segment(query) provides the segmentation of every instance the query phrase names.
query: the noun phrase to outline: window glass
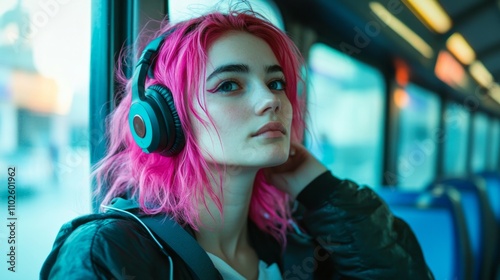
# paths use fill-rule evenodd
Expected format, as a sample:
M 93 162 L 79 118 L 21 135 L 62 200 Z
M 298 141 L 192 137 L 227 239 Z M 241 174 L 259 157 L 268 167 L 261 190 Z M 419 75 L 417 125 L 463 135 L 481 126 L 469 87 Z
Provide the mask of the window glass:
M 500 153 L 500 122 L 498 119 L 494 119 L 493 118 L 491 128 L 490 126 L 491 132 L 491 136 L 489 140 L 490 142 L 489 144 L 491 148 L 491 151 L 489 157 L 489 164 L 488 166 L 489 170 L 498 170 L 500 169 L 498 165 L 499 161 Z
M 459 104 L 450 102 L 446 104 L 444 120 L 445 121 L 444 150 L 443 173 L 450 176 L 464 174 L 467 172 L 467 159 L 468 139 L 468 135 L 470 119 L 470 114 L 466 109 L 466 108 Z
M 180 21 L 199 16 L 212 11 L 217 10 L 222 12 L 227 11 L 229 7 L 234 8 L 239 8 L 243 9 L 251 7 L 252 10 L 262 15 L 280 29 L 284 30 L 284 24 L 279 10 L 272 0 L 248 0 L 249 5 L 244 3 L 243 1 L 238 2 L 227 0 L 173 0 L 168 2 L 168 8 L 170 20 L 175 23 Z
M 309 117 L 307 121 L 306 144 L 313 154 L 338 176 L 344 178 L 349 178 L 361 184 L 367 184 L 373 187 L 381 186 L 382 180 L 382 167 L 384 108 L 385 85 L 382 74 L 376 69 L 358 61 L 349 56 L 323 44 L 316 44 L 311 47 L 309 65 L 308 110 Z
M 431 182 L 435 175 L 436 167 L 438 141 L 439 115 L 440 102 L 438 96 L 420 87 L 413 84 L 408 84 L 405 89 L 405 93 L 408 101 L 400 105 L 401 107 L 399 118 L 398 156 L 397 160 L 398 186 L 405 189 L 421 189 Z
M 476 113 L 473 119 L 474 123 L 473 128 L 473 149 L 471 163 L 471 168 L 473 173 L 485 171 L 486 167 L 487 149 L 488 125 L 488 119 L 486 115 L 481 113 Z
M 90 44 L 90 1 L 84 0 L 60 1 L 14 0 L 1 0 L 0 5 L 0 165 L 2 188 L 0 198 L 1 211 L 0 218 L 5 222 L 15 217 L 15 234 L 0 229 L 1 252 L 4 260 L 0 274 L 0 279 L 38 279 L 41 265 L 50 251 L 57 232 L 62 224 L 78 215 L 90 212 L 89 156 L 88 125 L 88 99 Z M 7 238 L 16 239 L 8 246 L 14 246 L 16 269 L 15 274 L 7 270 L 12 265 L 6 262 Z M 15 180 L 15 186 L 10 184 L 9 189 L 15 190 L 15 196 L 7 196 L 7 180 Z

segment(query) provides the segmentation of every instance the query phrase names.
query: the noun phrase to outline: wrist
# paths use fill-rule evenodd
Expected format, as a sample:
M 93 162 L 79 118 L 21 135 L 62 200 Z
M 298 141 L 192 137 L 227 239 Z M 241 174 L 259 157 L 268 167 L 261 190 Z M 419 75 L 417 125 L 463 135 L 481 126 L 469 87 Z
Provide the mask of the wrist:
M 338 191 L 340 184 L 342 184 L 342 180 L 336 177 L 329 171 L 326 171 L 317 177 L 304 188 L 302 192 L 299 193 L 296 199 L 307 209 L 315 209 L 331 198 L 334 192 Z
M 294 177 L 289 183 L 288 194 L 294 199 L 298 198 L 297 197 L 304 189 L 307 186 L 316 178 L 320 175 L 327 171 L 327 168 L 311 155 L 296 173 Z

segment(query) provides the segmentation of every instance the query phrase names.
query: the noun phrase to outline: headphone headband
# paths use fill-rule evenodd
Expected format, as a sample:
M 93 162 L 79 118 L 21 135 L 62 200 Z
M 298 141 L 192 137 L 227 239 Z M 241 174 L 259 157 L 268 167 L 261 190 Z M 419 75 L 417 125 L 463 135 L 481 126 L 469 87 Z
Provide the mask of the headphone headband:
M 143 51 L 136 65 L 136 70 L 134 71 L 132 87 L 132 99 L 139 99 L 143 101 L 145 100 L 145 88 L 146 77 L 147 73 L 152 79 L 154 77 L 152 69 L 153 64 L 158 54 L 159 49 L 160 49 L 164 42 L 166 37 L 174 31 L 170 30 L 156 38 L 147 45 Z

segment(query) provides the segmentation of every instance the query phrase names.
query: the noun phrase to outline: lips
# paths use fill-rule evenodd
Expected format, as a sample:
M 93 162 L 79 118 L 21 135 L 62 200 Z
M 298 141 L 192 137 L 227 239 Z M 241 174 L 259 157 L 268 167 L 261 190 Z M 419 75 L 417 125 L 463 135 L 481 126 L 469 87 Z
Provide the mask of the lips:
M 279 122 L 273 121 L 275 122 L 270 122 L 261 127 L 257 132 L 252 135 L 252 137 L 257 136 L 264 133 L 269 132 L 277 131 L 282 133 L 282 134 L 286 135 L 286 130 L 284 126 Z

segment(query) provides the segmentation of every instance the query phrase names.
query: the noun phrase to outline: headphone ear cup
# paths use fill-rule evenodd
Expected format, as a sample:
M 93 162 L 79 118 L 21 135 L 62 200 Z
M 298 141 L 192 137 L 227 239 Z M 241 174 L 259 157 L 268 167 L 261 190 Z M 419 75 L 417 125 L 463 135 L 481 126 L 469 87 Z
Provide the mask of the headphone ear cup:
M 152 97 L 158 104 L 159 109 L 161 117 L 163 120 L 164 127 L 160 128 L 159 135 L 161 143 L 165 143 L 164 145 L 160 144 L 157 150 L 155 151 L 165 156 L 173 156 L 181 152 L 185 145 L 185 137 L 182 129 L 182 125 L 176 109 L 171 91 L 167 88 L 158 84 L 156 84 L 149 87 L 146 91 L 146 97 Z
M 154 99 L 146 97 L 144 100 L 133 101 L 130 108 L 129 115 L 129 124 L 133 138 L 136 143 L 145 153 L 149 153 L 157 151 L 162 144 L 165 145 L 164 137 L 160 137 L 160 135 L 165 135 L 165 132 L 162 132 L 165 128 L 163 117 L 161 117 L 161 111 L 157 103 Z

